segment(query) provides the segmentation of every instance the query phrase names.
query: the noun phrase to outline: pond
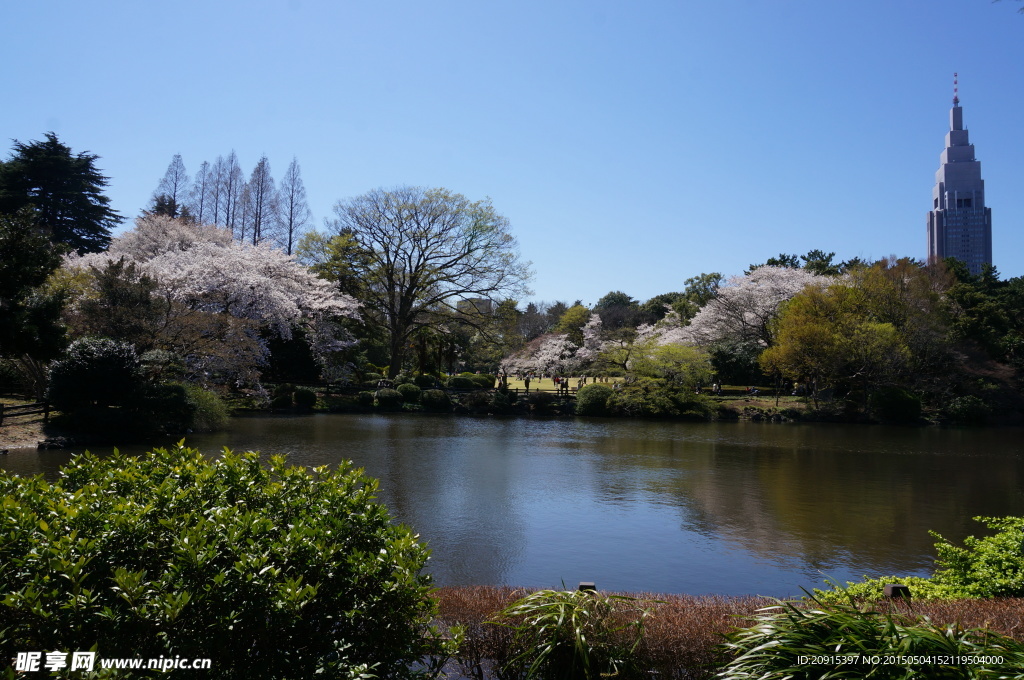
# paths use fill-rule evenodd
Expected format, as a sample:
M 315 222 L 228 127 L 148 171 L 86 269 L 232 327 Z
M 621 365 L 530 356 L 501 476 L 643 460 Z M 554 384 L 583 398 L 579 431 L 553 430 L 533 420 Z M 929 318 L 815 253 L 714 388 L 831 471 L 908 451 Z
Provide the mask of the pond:
M 318 414 L 308 416 L 235 418 L 227 432 L 189 436 L 187 443 L 213 455 L 223 447 L 287 454 L 293 463 L 312 466 L 351 460 L 381 482 L 379 497 L 399 520 L 412 526 L 433 550 L 429 569 L 439 585 L 499 584 L 552 587 L 594 580 L 600 589 L 676 593 L 763 594 L 785 597 L 822 584 L 824 578 L 853 581 L 864 575 L 929 575 L 934 563 L 932 529 L 956 541 L 985 529 L 970 519 L 977 515 L 1024 515 L 1024 429 L 955 429 L 751 423 L 675 423 L 629 420 Z M 64 451 L 7 455 L 0 466 L 19 474 L 53 473 L 70 455 Z

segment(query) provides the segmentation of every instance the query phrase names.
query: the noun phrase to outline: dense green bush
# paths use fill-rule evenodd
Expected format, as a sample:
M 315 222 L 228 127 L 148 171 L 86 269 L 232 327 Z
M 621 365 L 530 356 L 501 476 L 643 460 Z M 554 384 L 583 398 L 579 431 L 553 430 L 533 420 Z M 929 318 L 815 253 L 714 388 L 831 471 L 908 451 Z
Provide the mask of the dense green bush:
M 68 413 L 84 408 L 135 405 L 146 383 L 135 347 L 129 343 L 100 338 L 81 338 L 69 346 L 64 358 L 53 362 L 50 367 L 47 400 L 58 410 Z
M 494 388 L 496 381 L 496 376 L 491 374 L 474 374 L 470 378 L 477 387 L 488 389 Z
M 478 387 L 477 383 L 471 377 L 461 376 L 451 376 L 447 382 L 447 387 L 455 389 L 472 389 Z
M 517 399 L 516 395 L 508 391 L 495 391 L 490 393 L 490 412 L 495 414 L 506 415 L 514 412 L 517 405 Z
M 650 612 L 630 597 L 600 594 L 595 591 L 568 591 L 542 590 L 529 594 L 501 611 L 496 622 L 514 629 L 515 656 L 502 668 L 507 677 L 536 678 L 555 680 L 596 680 L 609 677 L 646 677 L 636 665 L 637 649 L 643 638 L 644 620 Z
M 402 396 L 406 403 L 418 403 L 422 392 L 421 388 L 411 383 L 405 383 L 397 386 L 397 390 Z
M 943 410 L 945 418 L 953 423 L 971 425 L 981 425 L 985 423 L 991 413 L 991 409 L 988 404 L 978 397 L 968 395 L 955 398 L 949 402 Z
M 360 391 L 357 395 L 357 399 L 360 406 L 364 408 L 369 408 L 373 406 L 374 402 L 374 393 L 369 391 Z
M 376 391 L 375 396 L 377 407 L 383 410 L 396 410 L 400 409 L 404 400 L 402 395 L 398 390 L 387 388 L 383 388 Z
M 914 423 L 921 417 L 921 402 L 920 398 L 903 389 L 895 387 L 890 387 L 877 390 L 870 394 L 869 404 L 872 411 L 880 420 L 895 423 Z
M 229 418 L 229 409 L 222 399 L 216 394 L 193 384 L 185 383 L 184 386 L 186 399 L 190 409 L 188 429 L 200 432 L 207 432 L 219 430 L 226 426 Z
M 447 393 L 439 389 L 427 389 L 421 394 L 420 401 L 424 408 L 431 411 L 446 412 L 451 409 L 451 401 Z
M 782 602 L 761 612 L 755 626 L 737 630 L 728 636 L 725 647 L 735 657 L 716 677 L 722 680 L 782 680 L 792 678 L 862 678 L 899 679 L 924 678 L 1024 678 L 1024 645 L 1011 638 L 980 629 L 965 630 L 955 625 L 941 626 L 924 619 L 860 609 L 850 603 L 827 604 L 812 600 L 810 606 L 806 603 Z M 934 658 L 951 659 L 959 656 L 992 657 L 992 663 L 955 663 Z M 817 664 L 808 663 L 807 658 L 820 660 Z M 851 660 L 835 661 L 840 656 Z M 884 658 L 896 660 L 882 663 Z
M 427 374 L 416 375 L 414 379 L 414 383 L 423 390 L 432 389 L 436 388 L 440 384 L 438 380 L 435 376 Z
M 311 409 L 315 407 L 317 400 L 317 396 L 314 390 L 303 387 L 299 387 L 295 389 L 293 397 L 295 405 L 303 409 Z
M 0 536 L 0 577 L 5 595 L 0 608 L 0 658 L 12 658 L 17 650 L 96 650 L 101 657 L 205 657 L 213 659 L 205 678 L 351 678 L 361 670 L 383 678 L 409 676 L 410 664 L 429 651 L 424 633 L 432 614 L 428 577 L 420 573 L 429 553 L 406 527 L 393 524 L 385 508 L 374 502 L 376 482 L 345 466 L 337 470 L 288 467 L 281 456 L 262 464 L 257 453 L 226 453 L 215 462 L 181 446 L 139 458 L 117 454 L 104 460 L 88 454 L 74 458 L 52 486 L 41 479 L 0 475 Z
M 492 402 L 491 393 L 484 391 L 475 391 L 459 395 L 458 400 L 460 406 L 472 413 L 479 414 L 484 414 L 492 411 Z
M 271 409 L 276 410 L 288 410 L 292 408 L 293 402 L 291 394 L 280 394 L 280 395 L 273 397 L 271 401 Z
M 635 382 L 613 392 L 606 402 L 608 411 L 615 416 L 636 416 L 666 418 L 712 419 L 717 411 L 717 406 L 706 397 L 694 394 L 690 390 L 672 384 L 662 379 L 650 378 L 641 378 Z
M 584 386 L 577 392 L 576 409 L 576 414 L 586 416 L 600 416 L 608 414 L 606 405 L 609 398 L 614 391 L 606 385 L 602 384 L 589 384 Z

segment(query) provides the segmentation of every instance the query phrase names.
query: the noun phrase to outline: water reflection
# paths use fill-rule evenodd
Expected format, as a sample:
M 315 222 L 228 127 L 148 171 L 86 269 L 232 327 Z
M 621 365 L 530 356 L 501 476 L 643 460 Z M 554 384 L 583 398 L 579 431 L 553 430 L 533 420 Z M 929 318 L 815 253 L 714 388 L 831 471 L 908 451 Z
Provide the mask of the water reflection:
M 740 423 L 685 424 L 608 420 L 539 420 L 387 415 L 317 415 L 305 417 L 235 419 L 229 432 L 190 438 L 189 443 L 211 453 L 224 446 L 288 454 L 295 464 L 320 465 L 352 460 L 382 482 L 379 496 L 397 518 L 411 525 L 434 549 L 431 570 L 440 584 L 503 584 L 548 586 L 594 579 L 602 588 L 670 592 L 790 595 L 821 583 L 822 572 L 839 580 L 892 573 L 927 574 L 933 563 L 931 528 L 955 540 L 980 530 L 972 515 L 1024 515 L 1021 430 L 961 430 Z M 53 474 L 67 454 L 45 452 L 7 457 L 0 466 L 19 474 Z

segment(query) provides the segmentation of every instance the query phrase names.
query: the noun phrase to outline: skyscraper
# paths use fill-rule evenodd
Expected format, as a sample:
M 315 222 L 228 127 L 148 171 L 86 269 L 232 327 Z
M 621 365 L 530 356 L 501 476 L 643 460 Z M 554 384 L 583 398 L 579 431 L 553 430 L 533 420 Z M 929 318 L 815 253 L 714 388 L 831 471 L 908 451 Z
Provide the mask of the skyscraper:
M 980 273 L 983 264 L 992 264 L 991 209 L 985 206 L 984 182 L 981 178 L 980 162 L 975 159 L 974 146 L 968 141 L 968 132 L 963 126 L 963 111 L 959 104 L 955 73 L 953 105 L 950 111 L 950 129 L 945 138 L 945 149 L 940 156 L 940 167 L 936 174 L 936 182 L 933 192 L 933 206 L 927 217 L 928 262 L 953 257 L 965 262 L 972 275 Z

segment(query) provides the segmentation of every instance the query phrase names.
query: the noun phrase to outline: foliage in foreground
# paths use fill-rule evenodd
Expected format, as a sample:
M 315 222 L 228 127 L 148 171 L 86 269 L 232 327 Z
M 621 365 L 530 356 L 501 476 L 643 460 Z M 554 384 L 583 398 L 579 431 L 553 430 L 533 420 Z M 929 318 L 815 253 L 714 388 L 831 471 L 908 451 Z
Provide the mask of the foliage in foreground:
M 865 580 L 858 583 L 848 583 L 845 592 L 858 599 L 876 600 L 882 597 L 884 584 L 897 583 L 908 585 L 915 599 L 951 599 L 973 597 L 1024 597 L 1024 518 L 1014 517 L 995 518 L 989 517 L 974 517 L 978 521 L 996 532 L 992 535 L 979 538 L 972 536 L 965 538 L 963 547 L 956 546 L 936 532 L 932 534 L 940 541 L 935 544 L 938 556 L 936 573 L 930 578 L 891 576 Z M 841 589 L 832 592 L 815 590 L 816 596 L 827 601 L 842 601 L 846 596 Z
M 636 651 L 644 633 L 644 620 L 649 613 L 639 602 L 630 597 L 600 594 L 595 591 L 542 590 L 529 594 L 499 612 L 499 623 L 513 629 L 514 654 L 502 671 L 509 677 L 542 678 L 546 680 L 593 680 L 610 675 L 624 677 L 642 676 L 636 664 Z
M 211 657 L 207 678 L 251 678 L 348 677 L 363 670 L 385 678 L 407 675 L 410 664 L 425 654 L 431 638 L 426 627 L 432 613 L 427 576 L 420 574 L 429 554 L 407 527 L 393 525 L 385 508 L 373 501 L 377 483 L 345 465 L 337 471 L 288 467 L 279 455 L 262 464 L 257 453 L 225 454 L 212 462 L 195 450 L 180 446 L 136 459 L 119 453 L 103 460 L 89 454 L 74 458 L 53 485 L 39 478 L 1 476 L 0 567 L 0 658 L 12 658 L 17 650 L 97 650 L 101 657 Z
M 720 680 L 768 680 L 826 678 L 861 678 L 894 679 L 931 678 L 1024 678 L 1024 643 L 985 630 L 936 625 L 926 618 L 860 609 L 850 603 L 824 604 L 815 600 L 816 607 L 800 603 L 778 601 L 778 605 L 763 609 L 752 627 L 739 629 L 728 635 L 725 646 L 736 656 L 717 676 Z M 975 657 L 978 663 L 963 661 L 963 657 Z M 809 658 L 820 663 L 808 663 Z

